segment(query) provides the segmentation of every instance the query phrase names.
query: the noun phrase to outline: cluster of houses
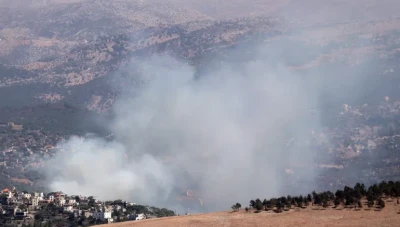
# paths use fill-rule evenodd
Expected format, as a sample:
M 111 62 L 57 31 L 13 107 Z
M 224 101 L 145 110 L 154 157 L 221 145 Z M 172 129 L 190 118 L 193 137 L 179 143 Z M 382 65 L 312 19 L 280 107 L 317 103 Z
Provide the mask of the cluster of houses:
M 17 190 L 15 188 L 11 189 L 6 188 L 1 191 L 0 198 L 0 213 L 3 214 L 2 217 L 10 217 L 11 220 L 25 220 L 25 221 L 41 219 L 41 221 L 47 221 L 58 218 L 64 218 L 73 216 L 77 218 L 85 217 L 87 219 L 89 218 L 99 220 L 103 223 L 112 223 L 119 217 L 113 216 L 116 211 L 122 213 L 127 220 L 139 220 L 146 219 L 147 215 L 134 212 L 128 213 L 126 207 L 136 205 L 133 203 L 129 203 L 125 201 L 118 204 L 114 202 L 104 202 L 98 201 L 92 197 L 78 196 L 69 196 L 61 192 L 48 193 L 38 192 L 31 193 Z M 57 212 L 51 212 L 48 210 L 56 210 Z

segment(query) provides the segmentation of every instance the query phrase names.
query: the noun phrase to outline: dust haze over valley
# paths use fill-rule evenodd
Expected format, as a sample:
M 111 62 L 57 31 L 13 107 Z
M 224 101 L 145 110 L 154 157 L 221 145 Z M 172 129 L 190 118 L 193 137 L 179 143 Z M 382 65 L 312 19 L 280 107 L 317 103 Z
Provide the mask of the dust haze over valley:
M 335 189 L 345 183 L 352 184 L 362 178 L 368 184 L 376 180 L 399 179 L 400 173 L 385 169 L 399 164 L 394 161 L 382 167 L 383 160 L 397 160 L 399 152 L 385 148 L 390 144 L 395 144 L 399 126 L 399 88 L 400 27 L 399 2 L 390 0 L 383 1 L 315 1 L 311 0 L 293 1 L 254 0 L 223 3 L 219 1 L 176 0 L 164 1 L 169 7 L 151 8 L 160 1 L 73 1 L 44 1 L 27 6 L 26 1 L 13 1 L 12 7 L 16 12 L 25 6 L 29 12 L 0 23 L 0 35 L 6 42 L 0 52 L 5 68 L 28 72 L 25 77 L 12 77 L 5 73 L 0 79 L 2 94 L 10 94 L 16 86 L 28 86 L 27 96 L 44 97 L 23 105 L 42 104 L 43 99 L 48 104 L 71 103 L 88 112 L 76 125 L 90 118 L 90 123 L 104 131 L 94 136 L 82 136 L 93 131 L 86 128 L 77 135 L 71 133 L 68 139 L 57 143 L 59 150 L 41 169 L 48 190 L 76 194 L 92 195 L 105 200 L 123 199 L 138 203 L 167 207 L 184 213 L 186 207 L 175 199 L 189 188 L 199 192 L 205 206 L 195 207 L 192 211 L 212 211 L 228 209 L 234 200 L 246 204 L 249 198 L 260 198 L 305 193 L 321 188 Z M 62 4 L 68 4 L 81 10 L 74 14 L 60 14 L 64 21 L 72 21 L 68 27 L 56 19 L 57 12 L 69 11 Z M 78 28 L 73 18 L 83 14 L 89 28 Z M 42 29 L 40 23 L 25 22 L 31 16 L 47 24 L 49 29 Z M 93 9 L 104 9 L 104 21 Z M 134 16 L 147 14 L 155 20 L 149 20 Z M 7 6 L 11 1 L 1 0 L 0 6 Z M 29 89 L 40 84 L 44 89 Z M 385 147 L 383 156 L 376 150 Z M 23 59 L 17 56 L 30 56 Z

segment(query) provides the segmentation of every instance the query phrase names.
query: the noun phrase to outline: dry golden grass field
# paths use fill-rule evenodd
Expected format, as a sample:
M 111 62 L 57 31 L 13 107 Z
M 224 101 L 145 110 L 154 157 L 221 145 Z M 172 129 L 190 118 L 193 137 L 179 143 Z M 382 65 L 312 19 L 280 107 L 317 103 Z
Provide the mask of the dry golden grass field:
M 389 227 L 400 226 L 400 206 L 392 202 L 387 202 L 385 208 L 380 211 L 373 209 L 368 210 L 366 206 L 360 210 L 350 209 L 346 209 L 338 210 L 331 208 L 316 210 L 310 207 L 305 209 L 298 210 L 292 210 L 277 214 L 270 211 L 264 211 L 260 213 L 248 212 L 243 211 L 235 212 L 230 211 L 195 215 L 170 217 L 166 218 L 152 219 L 128 222 L 119 223 L 108 225 L 110 227 L 181 227 L 185 226 L 196 227 L 212 227 L 216 226 L 221 227 L 250 227 L 265 226 L 284 227 L 282 226 L 337 227 L 347 226 L 356 227 Z

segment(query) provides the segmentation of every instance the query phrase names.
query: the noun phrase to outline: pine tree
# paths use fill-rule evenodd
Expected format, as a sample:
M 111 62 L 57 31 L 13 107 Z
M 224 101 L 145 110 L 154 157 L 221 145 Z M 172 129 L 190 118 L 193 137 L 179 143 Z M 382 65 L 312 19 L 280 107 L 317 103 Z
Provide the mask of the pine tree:
M 307 200 L 308 202 L 312 202 L 312 198 L 311 194 L 308 194 L 307 196 Z
M 264 208 L 267 212 L 268 209 L 267 204 L 268 206 L 268 202 L 265 198 L 262 203 L 264 207 Z
M 262 200 L 257 199 L 255 203 L 255 209 L 256 207 L 257 211 L 261 211 L 263 209 L 263 205 L 261 201 Z
M 255 204 L 256 204 L 254 200 L 250 200 L 249 206 L 252 208 L 255 208 Z
M 334 201 L 334 205 L 337 206 L 341 205 L 340 204 L 340 200 L 337 196 Z

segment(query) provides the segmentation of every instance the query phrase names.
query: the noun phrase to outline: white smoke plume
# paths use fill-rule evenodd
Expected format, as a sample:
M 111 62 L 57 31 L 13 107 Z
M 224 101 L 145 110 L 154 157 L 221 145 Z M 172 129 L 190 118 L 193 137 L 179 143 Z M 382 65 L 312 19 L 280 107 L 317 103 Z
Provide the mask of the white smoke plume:
M 309 141 L 312 132 L 317 133 L 322 128 L 317 112 L 321 93 L 335 100 L 348 95 L 345 91 L 364 90 L 366 86 L 354 87 L 360 80 L 353 71 L 343 75 L 336 65 L 322 71 L 314 70 L 315 77 L 300 75 L 293 71 L 275 54 L 283 49 L 288 52 L 283 56 L 290 60 L 310 62 L 310 58 L 316 58 L 307 47 L 294 51 L 284 42 L 272 47 L 260 47 L 252 61 L 239 65 L 229 62 L 216 69 L 208 69 L 206 75 L 198 77 L 194 68 L 167 56 L 157 56 L 132 66 L 131 77 L 138 77 L 136 71 L 140 72 L 140 79 L 146 81 L 143 86 L 124 87 L 122 92 L 113 108 L 114 120 L 104 123 L 114 135 L 113 142 L 97 137 L 84 138 L 74 137 L 57 146 L 64 150 L 46 165 L 47 180 L 51 191 L 61 190 L 69 194 L 91 195 L 103 200 L 123 199 L 143 204 L 174 207 L 175 196 L 189 188 L 200 191 L 208 210 L 228 209 L 235 201 L 246 205 L 250 199 L 309 192 L 315 188 L 313 181 L 318 173 L 314 166 L 314 159 L 319 151 L 312 148 Z M 358 1 L 352 1 L 351 7 L 344 6 L 347 10 L 346 17 L 342 10 L 333 10 L 324 1 L 287 1 L 292 3 L 283 13 L 277 8 L 276 12 L 294 20 L 325 21 L 324 17 L 344 20 L 369 18 L 371 14 L 364 15 L 364 8 L 360 8 L 356 17 L 354 9 L 359 9 Z M 374 19 L 389 15 L 379 1 L 380 11 L 369 8 L 377 13 Z M 387 0 L 390 9 L 397 13 L 392 4 L 396 0 Z M 242 56 L 243 52 L 234 50 L 231 55 Z M 327 2 L 346 2 L 343 0 L 331 0 Z M 243 6 L 249 6 L 248 1 L 242 1 Z
M 272 65 L 263 60 L 260 54 L 260 58 L 237 68 L 229 64 L 202 77 L 197 78 L 193 68 L 166 56 L 158 56 L 138 64 L 142 79 L 147 81 L 141 88 L 133 87 L 122 94 L 114 108 L 115 118 L 109 126 L 115 137 L 112 143 L 99 138 L 72 138 L 59 146 L 64 150 L 49 165 L 48 178 L 51 182 L 50 186 L 51 190 L 62 190 L 66 193 L 92 195 L 105 200 L 124 199 L 144 204 L 172 206 L 169 199 L 179 191 L 188 188 L 199 190 L 204 196 L 204 201 L 210 210 L 225 209 L 234 201 L 246 202 L 249 198 L 281 195 L 289 190 L 283 190 L 289 181 L 302 180 L 312 181 L 315 174 L 313 168 L 313 158 L 316 152 L 307 146 L 307 138 L 313 129 L 319 129 L 319 119 L 311 114 L 311 110 L 316 109 L 317 98 L 316 89 L 308 89 L 306 81 L 281 65 Z M 294 169 L 294 175 L 288 175 L 286 169 Z

